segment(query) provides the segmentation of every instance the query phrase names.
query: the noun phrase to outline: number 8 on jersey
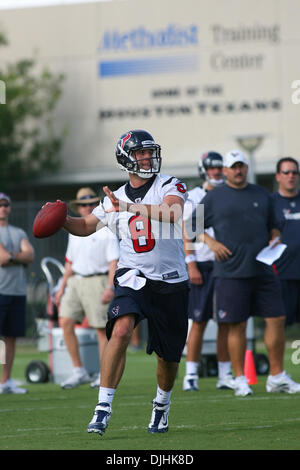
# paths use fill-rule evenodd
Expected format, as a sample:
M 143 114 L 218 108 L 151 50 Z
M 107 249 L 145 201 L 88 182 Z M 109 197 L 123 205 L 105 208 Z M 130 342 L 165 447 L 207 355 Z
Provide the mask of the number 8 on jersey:
M 130 218 L 128 222 L 134 249 L 136 253 L 142 253 L 150 251 L 154 248 L 155 244 L 155 240 L 152 232 L 151 231 L 151 220 L 140 215 L 135 215 Z

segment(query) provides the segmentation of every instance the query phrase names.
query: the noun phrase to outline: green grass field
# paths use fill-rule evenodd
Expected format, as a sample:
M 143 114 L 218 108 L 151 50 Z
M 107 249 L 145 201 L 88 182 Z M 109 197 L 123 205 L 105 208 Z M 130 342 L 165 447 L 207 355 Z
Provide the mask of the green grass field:
M 156 387 L 155 372 L 156 366 L 155 355 L 149 356 L 143 351 L 134 353 L 128 352 L 126 369 L 113 403 L 113 412 L 108 429 L 103 437 L 87 434 L 86 429 L 97 401 L 97 392 L 85 384 L 73 390 L 62 390 L 59 386 L 52 383 L 26 385 L 29 391 L 28 395 L 0 395 L 0 449 L 5 450 L 173 450 L 300 450 L 300 395 L 276 394 L 265 393 L 265 376 L 258 376 L 258 384 L 253 386 L 254 396 L 243 398 L 235 398 L 232 391 L 217 391 L 215 378 L 203 378 L 199 380 L 201 391 L 191 393 L 182 391 L 182 381 L 184 373 L 184 358 L 181 364 L 177 380 L 173 391 L 168 433 L 160 435 L 153 435 L 146 433 L 152 409 L 151 400 L 155 397 Z M 24 380 L 24 372 L 27 365 L 32 359 L 48 360 L 48 355 L 28 346 L 19 346 L 13 373 L 15 379 Z M 300 381 L 300 365 L 293 365 L 291 359 L 293 350 L 287 349 L 285 357 L 285 367 L 295 380 Z

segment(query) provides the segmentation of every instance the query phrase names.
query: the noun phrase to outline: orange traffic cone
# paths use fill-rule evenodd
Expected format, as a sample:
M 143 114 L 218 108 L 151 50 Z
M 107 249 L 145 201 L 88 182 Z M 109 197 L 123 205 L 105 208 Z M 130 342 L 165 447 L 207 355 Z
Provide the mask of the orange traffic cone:
M 244 369 L 244 374 L 247 379 L 249 385 L 257 384 L 257 378 L 256 371 L 253 354 L 251 350 L 246 350 L 245 356 Z

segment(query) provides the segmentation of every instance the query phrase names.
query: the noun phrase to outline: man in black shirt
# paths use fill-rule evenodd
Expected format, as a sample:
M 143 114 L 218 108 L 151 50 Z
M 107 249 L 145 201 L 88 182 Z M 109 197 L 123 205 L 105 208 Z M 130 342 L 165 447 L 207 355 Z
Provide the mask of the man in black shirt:
M 265 189 L 247 182 L 248 165 L 244 155 L 239 151 L 232 150 L 225 155 L 223 172 L 226 179 L 226 184 L 208 193 L 203 200 L 204 208 L 204 228 L 213 227 L 215 234 L 215 241 L 204 233 L 204 240 L 216 255 L 216 261 L 214 267 L 216 308 L 217 322 L 229 324 L 228 344 L 231 361 L 236 376 L 235 396 L 247 396 L 253 393 L 244 374 L 244 361 L 246 346 L 246 329 L 247 319 L 252 315 L 260 315 L 266 321 L 265 342 L 269 354 L 270 372 L 265 389 L 269 392 L 285 391 L 289 393 L 300 392 L 300 385 L 291 380 L 283 369 L 283 357 L 285 341 L 284 330 L 285 317 L 280 292 L 279 280 L 275 275 L 272 268 L 255 260 L 257 253 L 280 233 L 274 222 L 271 196 Z

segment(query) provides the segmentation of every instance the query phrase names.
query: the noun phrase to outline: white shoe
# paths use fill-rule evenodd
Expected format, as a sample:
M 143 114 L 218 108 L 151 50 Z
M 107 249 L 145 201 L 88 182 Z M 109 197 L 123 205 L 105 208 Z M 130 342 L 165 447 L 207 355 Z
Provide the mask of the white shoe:
M 235 380 L 232 375 L 230 371 L 229 373 L 219 379 L 216 385 L 216 388 L 219 389 L 230 389 L 234 390 L 235 388 Z
M 110 404 L 106 403 L 98 403 L 98 404 L 95 409 L 91 422 L 89 423 L 87 431 L 90 433 L 97 433 L 101 436 L 103 435 L 108 425 L 112 412 L 112 410 Z
M 253 395 L 253 392 L 249 385 L 247 380 L 245 376 L 240 376 L 235 379 L 235 396 L 237 396 L 244 397 L 249 395 Z
M 1 384 L 0 385 L 0 394 L 24 394 L 28 393 L 28 390 L 23 388 L 18 387 L 12 379 L 8 379 L 5 383 Z
M 91 381 L 91 377 L 89 375 L 86 371 L 82 372 L 77 372 L 75 369 L 73 373 L 67 380 L 60 384 L 63 389 L 71 389 L 75 388 L 80 385 L 83 384 L 89 383 Z
M 186 391 L 197 391 L 199 390 L 198 385 L 198 375 L 196 374 L 186 374 L 183 381 L 183 390 Z
M 294 382 L 288 374 L 284 371 L 279 375 L 281 376 L 278 377 L 269 375 L 266 384 L 266 391 L 269 392 L 286 392 L 290 394 L 299 393 L 300 393 L 300 383 L 298 383 Z
M 100 386 L 100 373 L 99 373 L 96 378 L 97 379 L 95 379 L 90 383 L 90 387 L 93 388 L 99 388 Z
M 166 404 L 162 404 L 158 403 L 153 400 L 153 406 L 151 418 L 148 429 L 149 434 L 150 433 L 163 433 L 168 431 L 168 418 L 170 407 L 170 403 Z

